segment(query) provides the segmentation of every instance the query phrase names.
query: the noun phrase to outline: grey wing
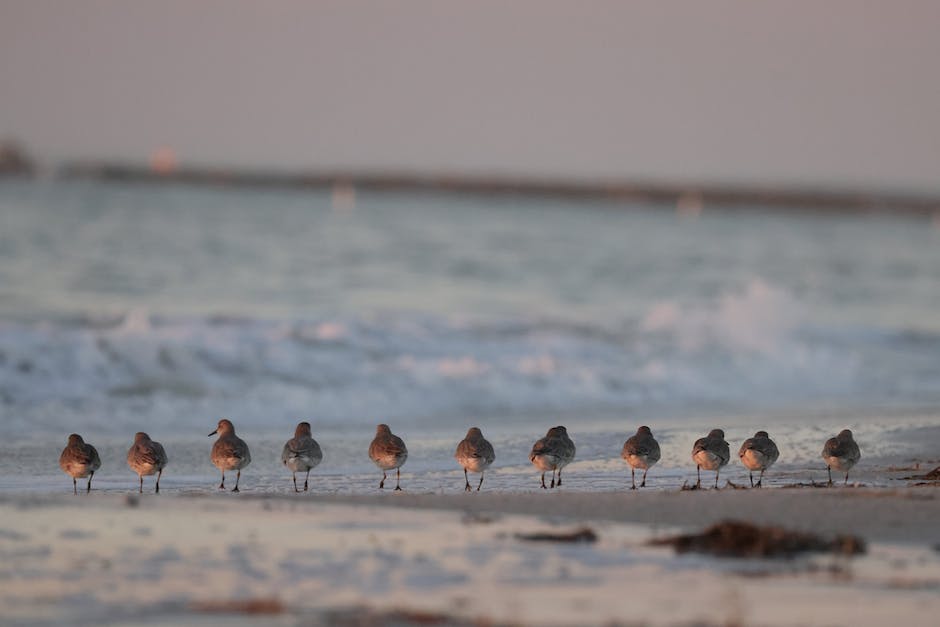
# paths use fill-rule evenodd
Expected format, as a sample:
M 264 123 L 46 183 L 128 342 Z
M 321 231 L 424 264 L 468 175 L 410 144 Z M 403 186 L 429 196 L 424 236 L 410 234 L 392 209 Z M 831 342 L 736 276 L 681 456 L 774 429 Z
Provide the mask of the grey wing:
M 648 451 L 647 455 L 649 460 L 653 462 L 658 462 L 661 457 L 661 452 L 660 447 L 658 443 L 654 438 L 650 438 L 648 442 Z
M 495 453 L 494 449 L 489 441 L 483 439 L 480 449 L 481 456 L 490 464 L 495 460 Z
M 158 463 L 161 468 L 168 464 L 168 457 L 163 446 L 158 442 L 153 442 L 153 447 L 155 456 Z
M 291 440 L 285 443 L 282 451 L 281 460 L 284 465 L 288 464 L 288 460 L 292 457 Z
M 86 444 L 86 452 L 89 466 L 94 470 L 100 468 L 101 463 L 99 455 L 95 447 L 89 444 Z
M 309 453 L 311 459 L 322 460 L 323 456 L 321 448 L 317 441 L 311 438 L 310 440 Z
M 389 445 L 389 451 L 394 452 L 394 454 L 398 456 L 403 455 L 407 455 L 407 449 L 405 444 L 403 440 L 399 437 L 393 435 L 390 440 Z
M 723 463 L 727 463 L 730 459 L 730 447 L 728 442 L 721 440 L 716 448 L 716 453 L 723 461 Z

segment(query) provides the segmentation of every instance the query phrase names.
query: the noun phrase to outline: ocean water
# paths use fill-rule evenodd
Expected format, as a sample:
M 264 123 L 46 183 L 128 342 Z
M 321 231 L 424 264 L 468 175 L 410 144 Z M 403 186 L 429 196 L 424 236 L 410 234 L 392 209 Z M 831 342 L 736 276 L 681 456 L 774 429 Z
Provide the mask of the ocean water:
M 627 474 L 618 454 L 623 441 L 640 424 L 650 424 L 664 446 L 658 474 L 665 488 L 695 475 L 689 457 L 692 441 L 713 426 L 725 427 L 733 448 L 760 427 L 772 432 L 783 452 L 778 466 L 791 477 L 820 479 L 822 441 L 844 426 L 855 430 L 874 483 L 877 465 L 940 457 L 940 229 L 924 218 L 709 209 L 695 219 L 658 207 L 533 199 L 410 194 L 288 192 L 40 181 L 0 184 L 0 490 L 59 490 L 69 483 L 56 464 L 69 432 L 79 432 L 101 449 L 104 465 L 95 482 L 104 489 L 125 489 L 135 481 L 123 461 L 134 432 L 144 429 L 167 446 L 172 461 L 163 484 L 181 490 L 210 489 L 217 479 L 208 459 L 209 433 L 220 416 L 230 418 L 252 447 L 254 462 L 244 475 L 245 485 L 268 490 L 288 489 L 278 452 L 298 420 L 309 420 L 326 454 L 315 484 L 332 491 L 373 489 L 379 477 L 364 454 L 377 422 L 386 422 L 408 442 L 411 455 L 403 473 L 417 490 L 462 488 L 462 476 L 450 456 L 468 426 L 480 425 L 497 448 L 497 462 L 485 485 L 506 489 L 536 487 L 526 450 L 552 425 L 566 424 L 578 447 L 578 461 L 565 472 L 573 489 L 620 489 Z M 739 466 L 727 472 L 737 482 L 743 475 Z

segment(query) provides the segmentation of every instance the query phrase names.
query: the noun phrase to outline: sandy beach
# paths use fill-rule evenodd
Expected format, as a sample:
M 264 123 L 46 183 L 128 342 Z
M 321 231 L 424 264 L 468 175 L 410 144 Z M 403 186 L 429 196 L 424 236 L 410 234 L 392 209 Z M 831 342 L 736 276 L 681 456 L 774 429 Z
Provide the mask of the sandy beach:
M 932 487 L 894 489 L 865 488 L 730 490 L 693 492 L 476 494 L 446 495 L 385 493 L 377 496 L 264 495 L 4 495 L 0 499 L 1 605 L 4 624 L 203 624 L 368 625 L 372 624 L 667 625 L 882 625 L 890 621 L 927 626 L 940 610 L 939 493 Z M 850 558 L 819 553 L 782 560 L 711 558 L 646 544 L 680 530 L 697 530 L 726 517 L 830 534 L 857 533 L 868 545 L 866 555 Z M 526 542 L 519 534 L 585 529 L 597 535 L 594 543 Z

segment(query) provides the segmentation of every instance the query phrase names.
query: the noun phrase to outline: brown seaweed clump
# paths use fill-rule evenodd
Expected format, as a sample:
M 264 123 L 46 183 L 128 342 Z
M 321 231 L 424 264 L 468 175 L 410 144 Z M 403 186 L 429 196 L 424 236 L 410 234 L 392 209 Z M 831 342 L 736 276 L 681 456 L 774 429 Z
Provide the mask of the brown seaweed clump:
M 807 552 L 820 552 L 847 555 L 863 554 L 866 549 L 864 541 L 856 536 L 847 535 L 827 538 L 811 533 L 792 531 L 774 526 L 760 526 L 740 521 L 728 520 L 716 524 L 697 534 L 680 535 L 651 541 L 653 545 L 672 545 L 678 553 L 696 552 L 724 557 L 745 558 L 788 558 Z
M 579 543 L 592 543 L 596 542 L 598 538 L 596 533 L 588 527 L 584 527 L 570 532 L 539 532 L 526 534 L 522 533 L 516 534 L 516 538 L 523 541 L 542 542 Z

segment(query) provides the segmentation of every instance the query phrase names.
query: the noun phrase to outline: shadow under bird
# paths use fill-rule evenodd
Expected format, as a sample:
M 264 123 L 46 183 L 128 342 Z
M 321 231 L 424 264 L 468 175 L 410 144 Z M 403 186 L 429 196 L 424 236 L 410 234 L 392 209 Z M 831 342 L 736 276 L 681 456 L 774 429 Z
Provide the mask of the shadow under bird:
M 388 470 L 396 469 L 396 491 L 400 491 L 400 467 L 407 461 L 408 452 L 403 440 L 392 433 L 387 424 L 378 424 L 376 431 L 376 435 L 369 447 L 369 457 L 383 472 L 383 477 L 378 487 L 383 490 Z
M 738 455 L 743 465 L 748 468 L 751 487 L 755 487 L 753 479 L 753 471 L 757 470 L 761 471 L 756 487 L 761 488 L 763 475 L 766 469 L 773 465 L 779 456 L 778 448 L 766 431 L 761 430 L 756 432 L 752 438 L 746 439 L 740 448 Z
M 648 469 L 657 463 L 661 457 L 660 447 L 648 426 L 640 426 L 635 435 L 628 438 L 624 444 L 621 456 L 631 467 L 632 490 L 638 489 L 635 482 L 635 469 L 640 468 L 644 470 L 640 486 L 645 488 Z
M 297 486 L 296 472 L 306 472 L 303 491 L 308 491 L 309 472 L 322 461 L 322 451 L 316 440 L 312 438 L 310 423 L 303 421 L 296 426 L 294 437 L 286 442 L 283 449 L 281 459 L 283 464 L 292 471 L 294 487 L 295 492 L 300 492 Z
M 139 492 L 143 494 L 143 476 L 156 474 L 155 493 L 159 493 L 159 488 L 162 471 L 169 461 L 162 445 L 152 440 L 147 433 L 139 432 L 135 434 L 135 441 L 128 451 L 127 460 L 128 465 L 139 477 Z
M 480 429 L 472 426 L 468 431 L 466 436 L 458 445 L 455 452 L 455 458 L 465 471 L 465 491 L 470 492 L 472 488 L 468 477 L 468 472 L 478 472 L 482 474 L 476 491 L 480 491 L 484 478 L 484 471 L 495 461 L 495 453 L 493 447 L 484 437 Z
M 725 435 L 722 429 L 712 429 L 707 436 L 695 441 L 692 451 L 692 457 L 697 465 L 697 480 L 696 487 L 701 487 L 701 469 L 712 470 L 716 471 L 715 488 L 718 488 L 720 468 L 727 464 L 730 458 L 730 446 L 724 439 Z
M 861 459 L 860 450 L 853 437 L 851 430 L 845 429 L 825 443 L 821 456 L 826 461 L 829 480 L 828 485 L 833 485 L 831 472 L 832 468 L 845 472 L 844 486 L 847 484 L 849 471 Z
M 218 423 L 216 430 L 210 433 L 209 437 L 218 434 L 219 436 L 211 449 L 211 462 L 222 472 L 222 479 L 219 489 L 224 489 L 225 471 L 237 470 L 236 484 L 232 492 L 239 492 L 240 470 L 250 464 L 251 458 L 247 444 L 235 434 L 235 428 L 231 421 L 222 418 Z
M 529 456 L 530 462 L 542 471 L 541 478 L 541 488 L 546 489 L 544 476 L 547 471 L 553 471 L 550 488 L 562 485 L 561 473 L 563 468 L 569 464 L 575 457 L 576 449 L 574 443 L 569 437 L 565 426 L 557 426 L 548 430 L 546 436 L 540 439 L 534 444 Z
M 101 465 L 98 453 L 94 446 L 85 442 L 81 435 L 72 433 L 69 437 L 68 443 L 60 455 L 59 464 L 62 470 L 73 478 L 73 494 L 77 494 L 77 478 L 88 478 L 86 493 L 90 492 L 91 482 L 95 471 L 99 469 Z

